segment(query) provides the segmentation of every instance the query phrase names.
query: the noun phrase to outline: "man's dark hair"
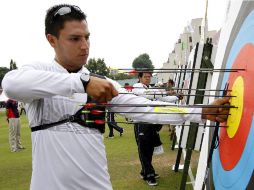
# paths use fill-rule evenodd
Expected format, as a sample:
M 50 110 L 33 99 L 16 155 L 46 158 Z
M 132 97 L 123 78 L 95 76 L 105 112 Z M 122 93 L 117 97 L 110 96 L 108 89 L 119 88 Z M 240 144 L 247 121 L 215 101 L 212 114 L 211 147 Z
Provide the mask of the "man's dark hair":
M 169 79 L 168 82 L 169 83 L 173 84 L 171 85 L 174 86 L 175 84 L 175 82 L 171 79 Z
M 145 71 L 143 72 L 139 72 L 138 75 L 139 78 L 143 77 L 144 73 L 147 73 L 151 75 L 152 77 L 152 72 L 150 71 Z
M 81 21 L 85 20 L 86 22 L 86 16 L 78 6 L 67 4 L 61 4 L 53 6 L 52 7 L 48 9 L 46 14 L 45 21 L 45 35 L 50 34 L 51 34 L 57 37 L 58 39 L 60 31 L 60 30 L 64 28 L 64 24 L 66 21 L 70 21 L 75 20 Z M 63 15 L 58 14 L 59 9 L 63 8 L 61 7 L 69 7 L 71 11 Z

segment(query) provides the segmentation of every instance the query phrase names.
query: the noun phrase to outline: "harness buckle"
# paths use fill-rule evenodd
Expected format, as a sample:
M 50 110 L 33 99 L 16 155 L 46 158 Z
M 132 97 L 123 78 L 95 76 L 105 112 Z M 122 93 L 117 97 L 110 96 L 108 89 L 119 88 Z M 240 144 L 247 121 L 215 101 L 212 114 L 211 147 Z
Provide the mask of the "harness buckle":
M 68 119 L 69 122 L 74 122 L 75 118 L 74 114 L 73 116 L 72 114 Z

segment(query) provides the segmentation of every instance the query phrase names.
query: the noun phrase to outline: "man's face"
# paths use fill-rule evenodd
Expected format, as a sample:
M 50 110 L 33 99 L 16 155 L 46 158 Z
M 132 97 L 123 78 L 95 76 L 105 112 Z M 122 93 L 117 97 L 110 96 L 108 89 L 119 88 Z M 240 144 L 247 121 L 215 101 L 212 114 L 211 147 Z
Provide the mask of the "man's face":
M 48 40 L 53 48 L 55 49 L 56 55 L 56 59 L 58 62 L 60 64 L 66 69 L 70 71 L 75 71 L 79 70 L 82 66 L 86 64 L 88 58 L 90 45 L 89 37 L 90 35 L 87 23 L 86 21 L 82 21 L 75 20 L 71 21 L 66 21 L 62 30 L 60 30 L 59 36 L 57 39 L 55 36 L 49 35 L 52 37 L 47 36 Z
M 151 73 L 143 73 L 143 76 L 138 79 L 141 81 L 139 82 L 148 86 L 151 82 L 151 77 L 152 79 Z
M 167 85 L 167 87 L 171 88 L 174 87 L 174 83 L 170 82 L 168 82 Z

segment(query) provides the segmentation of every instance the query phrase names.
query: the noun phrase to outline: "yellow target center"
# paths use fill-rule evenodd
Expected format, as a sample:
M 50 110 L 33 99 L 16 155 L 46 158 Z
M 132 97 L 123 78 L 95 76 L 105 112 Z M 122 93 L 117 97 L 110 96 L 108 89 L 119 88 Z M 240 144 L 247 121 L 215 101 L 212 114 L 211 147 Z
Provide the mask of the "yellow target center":
M 228 116 L 227 125 L 228 125 L 227 132 L 229 138 L 233 138 L 235 135 L 237 131 L 241 120 L 243 108 L 244 89 L 244 82 L 242 77 L 240 75 L 234 82 L 234 83 L 232 87 L 231 96 L 237 96 L 230 99 L 230 105 L 238 107 L 239 108 L 231 108 L 229 112 L 230 115 Z

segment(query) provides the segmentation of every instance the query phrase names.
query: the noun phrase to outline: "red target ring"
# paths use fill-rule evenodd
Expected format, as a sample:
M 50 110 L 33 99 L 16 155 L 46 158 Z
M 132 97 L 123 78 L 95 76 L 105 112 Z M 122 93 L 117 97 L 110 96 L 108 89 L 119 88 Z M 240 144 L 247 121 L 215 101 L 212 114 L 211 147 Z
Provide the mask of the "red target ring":
M 242 117 L 236 133 L 233 138 L 229 137 L 226 129 L 222 128 L 220 131 L 220 140 L 219 153 L 222 166 L 226 170 L 232 170 L 236 166 L 242 155 L 249 133 L 251 125 L 253 115 L 254 111 L 254 102 L 253 97 L 254 87 L 253 82 L 254 84 L 254 46 L 251 44 L 246 44 L 241 50 L 238 55 L 231 69 L 245 68 L 247 70 L 231 73 L 228 80 L 229 84 L 229 89 L 231 90 L 235 80 L 240 76 L 242 77 L 244 82 L 243 105 L 244 108 L 242 113 Z

